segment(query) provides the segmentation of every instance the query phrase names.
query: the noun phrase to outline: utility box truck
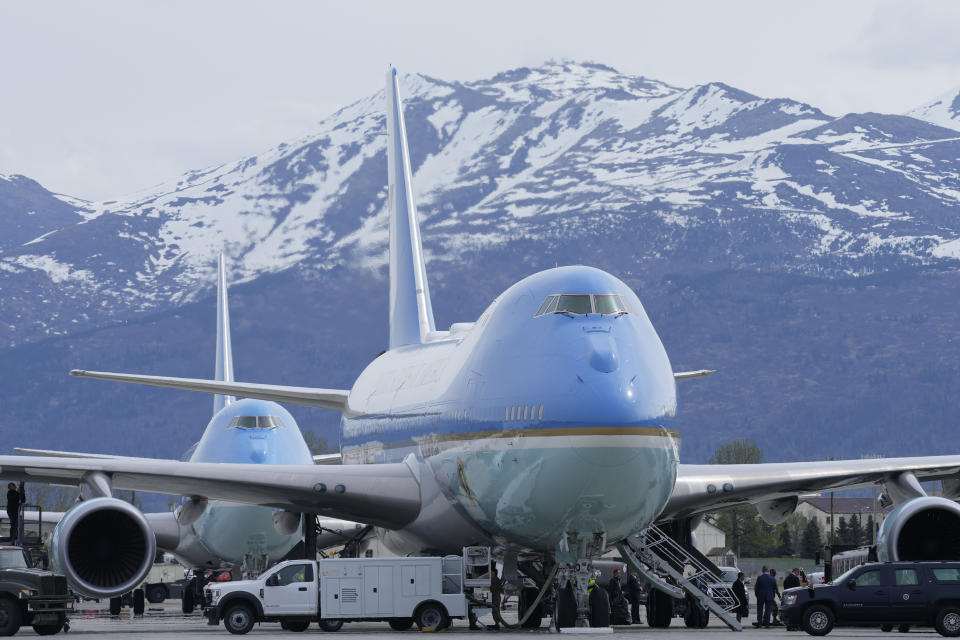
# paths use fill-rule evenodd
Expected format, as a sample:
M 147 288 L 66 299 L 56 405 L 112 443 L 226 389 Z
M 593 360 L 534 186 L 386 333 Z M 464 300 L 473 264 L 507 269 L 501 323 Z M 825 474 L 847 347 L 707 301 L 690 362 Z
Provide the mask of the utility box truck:
M 256 622 L 280 622 L 284 630 L 303 631 L 315 620 L 326 631 L 336 631 L 347 621 L 388 621 L 394 630 L 406 630 L 416 623 L 420 629 L 445 629 L 453 618 L 467 618 L 471 612 L 470 595 L 475 602 L 483 602 L 491 581 L 491 559 L 488 547 L 466 547 L 463 556 L 370 558 L 309 560 L 291 560 L 280 563 L 253 580 L 209 584 L 204 590 L 205 612 L 209 624 L 216 625 L 222 620 L 226 629 L 232 633 L 241 634 L 248 632 Z

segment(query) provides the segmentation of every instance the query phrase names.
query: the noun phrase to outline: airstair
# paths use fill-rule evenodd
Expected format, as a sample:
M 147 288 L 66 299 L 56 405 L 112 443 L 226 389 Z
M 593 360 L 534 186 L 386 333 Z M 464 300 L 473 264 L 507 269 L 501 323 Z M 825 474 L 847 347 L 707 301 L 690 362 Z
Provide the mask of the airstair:
M 694 549 L 688 549 L 678 543 L 657 527 L 653 525 L 617 545 L 624 561 L 656 588 L 675 598 L 692 597 L 705 609 L 713 613 L 733 631 L 741 631 L 742 627 L 735 614 L 738 604 L 738 600 L 711 562 Z

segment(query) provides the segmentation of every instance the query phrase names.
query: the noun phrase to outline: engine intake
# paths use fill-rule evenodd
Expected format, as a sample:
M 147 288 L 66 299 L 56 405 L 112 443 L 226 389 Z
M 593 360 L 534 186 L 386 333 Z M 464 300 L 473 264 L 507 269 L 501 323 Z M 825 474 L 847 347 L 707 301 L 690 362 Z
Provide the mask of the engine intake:
M 134 589 L 142 583 L 150 569 L 156 554 L 156 540 L 154 532 L 143 514 L 131 504 L 111 497 L 101 497 L 85 501 L 71 508 L 60 521 L 53 534 L 51 545 L 51 556 L 56 570 L 64 573 L 75 591 L 87 597 L 100 598 L 115 597 Z
M 885 519 L 880 529 L 877 546 L 878 559 L 882 561 L 960 561 L 960 505 L 943 497 L 916 497 L 899 505 Z

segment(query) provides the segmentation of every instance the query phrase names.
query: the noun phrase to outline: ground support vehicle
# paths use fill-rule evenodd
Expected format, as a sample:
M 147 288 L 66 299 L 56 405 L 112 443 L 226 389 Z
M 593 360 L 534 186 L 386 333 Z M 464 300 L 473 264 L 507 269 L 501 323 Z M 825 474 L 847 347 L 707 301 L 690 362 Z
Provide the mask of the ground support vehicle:
M 0 550 L 0 636 L 14 635 L 22 625 L 31 625 L 38 635 L 51 635 L 68 628 L 68 616 L 73 610 L 74 601 L 68 590 L 66 577 L 49 571 L 30 568 L 28 556 L 23 548 L 16 546 L 2 546 Z
M 222 620 L 226 629 L 235 634 L 247 633 L 256 622 L 280 622 L 284 629 L 303 632 L 314 620 L 325 630 L 334 631 L 348 621 L 388 621 L 394 630 L 407 630 L 415 624 L 421 629 L 447 629 L 452 618 L 468 618 L 473 605 L 468 601 L 474 590 L 489 589 L 491 580 L 489 548 L 464 548 L 464 556 L 365 558 L 310 560 L 291 560 L 280 563 L 253 580 L 209 584 L 205 588 L 205 614 L 210 625 L 217 625 Z M 481 567 L 476 549 L 483 549 Z
M 155 563 L 145 579 L 144 588 L 146 600 L 154 604 L 161 603 L 168 598 L 178 597 L 182 592 L 185 575 L 184 568 L 179 564 L 163 562 L 165 563 Z
M 812 635 L 826 635 L 836 626 L 856 626 L 879 627 L 887 631 L 896 626 L 905 631 L 911 626 L 932 626 L 943 636 L 960 638 L 960 562 L 899 562 L 881 563 L 873 562 L 852 568 L 831 583 L 790 589 L 783 593 L 780 614 L 782 620 L 789 626 L 802 628 Z

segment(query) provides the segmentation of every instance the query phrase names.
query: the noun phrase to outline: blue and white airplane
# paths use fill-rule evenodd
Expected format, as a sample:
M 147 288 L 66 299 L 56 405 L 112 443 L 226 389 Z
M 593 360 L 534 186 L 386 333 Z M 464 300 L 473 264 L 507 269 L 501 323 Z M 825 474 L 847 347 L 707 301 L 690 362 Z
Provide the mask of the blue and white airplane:
M 4 477 L 164 492 L 348 519 L 373 525 L 385 545 L 398 554 L 453 553 L 468 545 L 491 545 L 507 566 L 556 566 L 558 579 L 575 586 L 582 610 L 581 580 L 571 573 L 616 543 L 654 523 L 675 521 L 675 530 L 687 529 L 701 514 L 734 505 L 754 504 L 767 522 L 779 522 L 795 510 L 800 493 L 881 484 L 897 508 L 882 525 L 880 555 L 886 558 L 960 558 L 960 507 L 951 499 L 960 495 L 960 456 L 714 466 L 681 464 L 676 381 L 707 372 L 674 373 L 660 339 L 633 290 L 611 274 L 582 265 L 551 269 L 526 277 L 499 295 L 475 322 L 436 329 L 412 188 L 410 163 L 396 71 L 389 70 L 386 89 L 390 239 L 389 350 L 370 363 L 350 389 L 329 389 L 79 371 L 72 375 L 313 406 L 341 412 L 341 465 L 283 464 L 240 464 L 224 460 L 182 462 L 121 458 L 95 459 L 0 457 Z M 945 497 L 927 496 L 918 481 L 944 480 Z M 134 550 L 136 534 L 125 531 L 115 537 L 117 547 Z M 87 522 L 90 533 L 101 534 L 103 525 L 78 514 L 76 532 Z M 230 436 L 229 423 L 210 426 Z M 135 521 L 129 510 L 116 519 Z
M 279 511 L 266 507 L 226 501 L 209 501 L 200 495 L 186 495 L 174 512 L 144 513 L 149 530 L 142 533 L 151 561 L 157 549 L 172 554 L 185 566 L 200 570 L 234 568 L 248 564 L 261 570 L 286 556 L 302 539 L 300 512 Z M 255 399 L 238 399 L 224 394 L 215 394 L 213 401 L 213 415 L 201 437 L 182 458 L 190 463 L 216 463 L 290 465 L 313 465 L 315 460 L 297 424 L 288 411 L 275 402 Z M 111 498 L 101 499 L 110 493 L 104 488 L 89 492 L 101 498 L 85 501 L 66 514 L 50 514 L 58 524 L 53 541 L 55 562 L 67 573 L 75 589 L 91 597 L 107 597 L 128 591 L 143 579 L 134 575 L 113 585 L 94 575 L 87 576 L 77 563 L 71 562 L 61 541 L 74 535 L 76 524 L 104 511 L 108 513 L 116 507 Z M 225 261 L 221 253 L 218 263 L 217 300 L 217 325 L 215 381 L 230 383 L 234 377 Z M 322 544 L 342 542 L 357 533 L 358 524 L 339 520 L 324 520 Z M 19 453 L 76 457 L 109 460 L 117 456 L 17 448 Z M 202 584 L 197 584 L 183 599 L 185 611 L 192 610 L 195 597 L 201 594 Z

